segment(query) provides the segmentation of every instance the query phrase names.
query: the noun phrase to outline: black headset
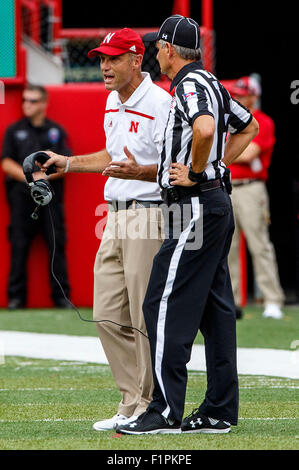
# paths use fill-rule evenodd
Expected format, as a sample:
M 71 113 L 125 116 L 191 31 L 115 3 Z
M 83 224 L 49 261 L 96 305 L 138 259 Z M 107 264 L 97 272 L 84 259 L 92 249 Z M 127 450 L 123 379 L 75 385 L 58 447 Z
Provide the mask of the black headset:
M 50 157 L 44 152 L 40 151 L 31 154 L 24 159 L 23 166 L 23 171 L 27 181 L 30 191 L 31 196 L 37 205 L 37 206 L 31 217 L 36 220 L 38 217 L 38 213 L 40 206 L 44 206 L 48 205 L 51 201 L 54 195 L 53 189 L 48 181 L 44 179 L 40 179 L 34 182 L 33 174 L 36 170 L 35 166 L 36 166 L 35 162 L 37 161 L 41 164 L 45 163 Z M 56 168 L 54 164 L 49 167 L 45 173 L 48 175 L 56 173 Z

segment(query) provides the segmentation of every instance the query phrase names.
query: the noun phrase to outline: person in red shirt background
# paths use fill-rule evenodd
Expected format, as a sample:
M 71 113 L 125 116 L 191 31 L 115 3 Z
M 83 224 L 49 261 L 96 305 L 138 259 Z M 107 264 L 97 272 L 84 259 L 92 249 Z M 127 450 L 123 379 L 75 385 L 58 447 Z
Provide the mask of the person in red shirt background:
M 239 78 L 229 89 L 231 95 L 250 111 L 259 123 L 259 133 L 230 167 L 233 187 L 232 195 L 232 201 L 236 226 L 229 256 L 229 264 L 236 307 L 237 317 L 241 318 L 242 312 L 240 305 L 240 261 L 239 256 L 240 234 L 243 230 L 252 260 L 255 280 L 261 292 L 265 308 L 262 317 L 279 319 L 283 317 L 282 307 L 284 300 L 284 294 L 280 284 L 274 247 L 269 238 L 269 226 L 270 222 L 269 201 L 266 185 L 269 167 L 275 142 L 275 125 L 272 119 L 257 107 L 258 101 L 261 94 L 261 85 L 253 76 Z

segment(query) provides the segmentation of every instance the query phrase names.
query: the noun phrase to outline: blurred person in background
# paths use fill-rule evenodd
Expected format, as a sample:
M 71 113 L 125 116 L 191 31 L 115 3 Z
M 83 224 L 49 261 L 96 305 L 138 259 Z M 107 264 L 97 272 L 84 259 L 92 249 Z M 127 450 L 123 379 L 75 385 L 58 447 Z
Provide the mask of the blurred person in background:
M 272 119 L 258 108 L 257 104 L 261 94 L 261 87 L 259 81 L 252 76 L 239 78 L 229 89 L 231 95 L 244 106 L 248 108 L 259 123 L 259 133 L 230 167 L 233 187 L 232 199 L 235 221 L 235 230 L 228 259 L 236 308 L 237 317 L 241 319 L 242 313 L 240 295 L 240 234 L 243 230 L 252 260 L 255 279 L 261 292 L 264 304 L 263 317 L 280 319 L 284 316 L 281 308 L 284 302 L 284 295 L 280 283 L 275 252 L 273 245 L 270 240 L 269 233 L 270 216 L 269 207 L 269 199 L 266 186 L 266 181 L 268 177 L 268 171 L 275 142 L 275 125 Z
M 23 100 L 22 109 L 24 117 L 8 127 L 5 133 L 2 150 L 2 168 L 6 175 L 5 184 L 10 213 L 9 239 L 11 246 L 11 261 L 8 285 L 8 308 L 12 310 L 26 307 L 27 291 L 27 261 L 31 244 L 37 232 L 41 231 L 51 254 L 53 247 L 53 239 L 48 210 L 41 211 L 37 220 L 32 220 L 31 215 L 35 208 L 35 204 L 29 193 L 22 166 L 25 157 L 32 153 L 41 149 L 47 149 L 66 154 L 71 154 L 66 142 L 67 137 L 63 128 L 55 122 L 47 119 L 46 114 L 48 102 L 48 93 L 43 86 L 28 84 L 23 91 Z M 65 233 L 63 203 L 63 180 L 60 175 L 50 175 L 51 185 L 55 194 L 52 201 L 51 208 L 55 220 L 56 252 L 54 262 L 54 271 L 66 294 L 70 291 L 68 279 L 65 255 Z M 52 300 L 57 308 L 70 308 L 55 280 L 50 276 Z M 44 174 L 38 171 L 33 174 L 35 179 L 44 178 Z

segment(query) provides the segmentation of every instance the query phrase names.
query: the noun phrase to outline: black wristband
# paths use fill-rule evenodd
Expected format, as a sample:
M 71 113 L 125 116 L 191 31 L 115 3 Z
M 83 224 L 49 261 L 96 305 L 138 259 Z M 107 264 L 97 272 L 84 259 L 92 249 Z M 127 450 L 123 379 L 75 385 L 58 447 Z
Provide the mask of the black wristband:
M 204 171 L 199 173 L 194 172 L 192 169 L 191 165 L 190 164 L 189 170 L 188 177 L 192 182 L 196 182 L 197 183 L 202 182 L 204 179 Z

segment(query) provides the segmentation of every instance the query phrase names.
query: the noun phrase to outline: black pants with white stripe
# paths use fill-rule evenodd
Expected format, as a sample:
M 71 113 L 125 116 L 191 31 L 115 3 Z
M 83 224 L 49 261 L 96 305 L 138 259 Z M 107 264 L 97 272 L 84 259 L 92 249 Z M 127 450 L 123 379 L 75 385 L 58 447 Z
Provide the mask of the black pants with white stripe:
M 238 381 L 236 363 L 236 324 L 234 302 L 227 262 L 234 226 L 230 197 L 223 189 L 219 188 L 193 197 L 186 197 L 179 202 L 180 210 L 174 212 L 173 221 L 170 225 L 169 234 L 155 258 L 143 307 L 147 329 L 150 341 L 154 380 L 153 400 L 148 407 L 157 410 L 167 418 L 181 421 L 183 416 L 187 378 L 187 370 L 186 365 L 189 361 L 194 340 L 199 329 L 204 336 L 207 372 L 207 390 L 204 400 L 200 406 L 200 410 L 204 415 L 217 419 L 222 419 L 236 425 L 238 413 Z M 184 208 L 189 208 L 190 217 L 186 216 Z M 178 235 L 177 225 L 183 225 Z

